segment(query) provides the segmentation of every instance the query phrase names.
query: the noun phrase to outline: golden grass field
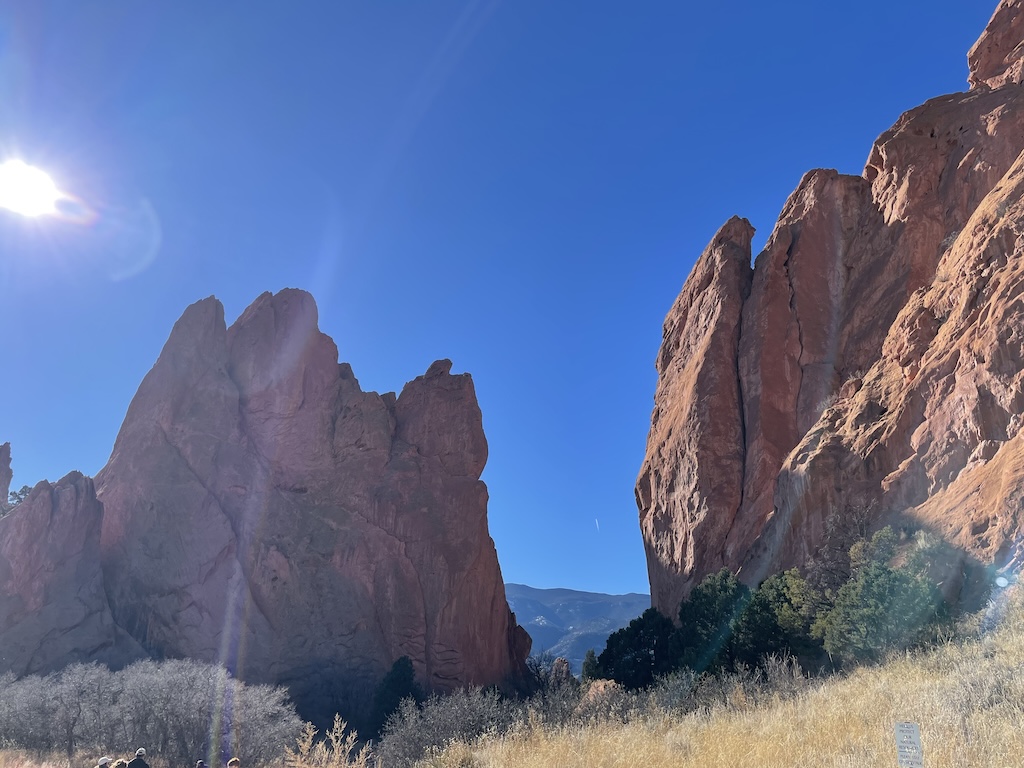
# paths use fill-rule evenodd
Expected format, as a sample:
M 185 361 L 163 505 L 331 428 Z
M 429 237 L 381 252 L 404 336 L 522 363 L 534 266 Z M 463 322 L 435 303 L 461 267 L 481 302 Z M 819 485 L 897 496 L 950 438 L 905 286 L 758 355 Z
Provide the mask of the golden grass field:
M 932 651 L 897 657 L 878 667 L 860 669 L 845 678 L 836 677 L 788 699 L 749 707 L 740 692 L 717 711 L 624 724 L 606 724 L 565 731 L 530 726 L 515 734 L 468 744 L 453 744 L 423 764 L 435 768 L 801 768 L 893 768 L 897 765 L 894 726 L 897 721 L 914 721 L 920 726 L 924 763 L 927 768 L 1007 768 L 1024 765 L 1024 612 L 1017 604 L 1000 629 L 980 641 L 947 644 Z

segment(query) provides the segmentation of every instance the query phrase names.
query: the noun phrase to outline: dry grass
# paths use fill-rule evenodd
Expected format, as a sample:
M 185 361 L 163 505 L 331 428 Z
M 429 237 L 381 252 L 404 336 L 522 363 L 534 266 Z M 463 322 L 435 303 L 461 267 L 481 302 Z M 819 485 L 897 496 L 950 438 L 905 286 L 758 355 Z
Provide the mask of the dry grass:
M 0 750 L 0 768 L 70 768 L 71 761 L 67 758 L 54 758 L 50 756 L 44 757 L 38 756 L 33 753 L 16 750 Z
M 768 698 L 762 693 L 752 696 L 738 677 L 713 708 L 682 716 L 646 715 L 626 724 L 615 722 L 573 727 L 554 727 L 533 716 L 510 734 L 486 737 L 476 743 L 454 743 L 418 764 L 432 768 L 718 768 L 889 768 L 896 764 L 893 725 L 903 719 L 919 723 L 927 768 L 1006 768 L 1023 764 L 1024 751 L 1024 607 L 1019 596 L 997 629 L 980 641 L 952 642 L 931 651 L 904 655 L 879 666 Z M 282 761 L 290 768 L 368 768 L 375 762 L 340 721 L 320 740 L 310 725 Z M 72 758 L 0 749 L 0 768 L 85 768 L 96 764 L 97 754 L 77 754 Z M 171 768 L 155 754 L 149 762 L 155 768 Z
M 893 728 L 896 721 L 909 720 L 920 725 L 925 764 L 931 768 L 999 768 L 1021 765 L 1024 753 L 1024 611 L 1017 605 L 1001 629 L 979 642 L 951 643 L 930 652 L 898 657 L 879 667 L 862 669 L 845 678 L 835 678 L 787 700 L 778 699 L 766 705 L 747 705 L 740 692 L 718 711 L 677 718 L 648 719 L 626 725 L 610 724 L 567 730 L 527 727 L 517 733 L 471 745 L 455 744 L 422 763 L 433 768 L 650 768 L 790 768 L 812 765 L 822 768 L 891 768 L 896 762 Z
M 101 753 L 93 752 L 76 752 L 74 756 L 70 758 L 64 753 L 40 753 L 29 750 L 0 749 L 0 768 L 90 768 L 96 765 L 99 758 L 104 754 L 115 758 L 129 759 L 134 755 L 122 755 L 110 752 Z M 152 768 L 170 768 L 168 761 L 159 757 L 147 756 L 146 760 Z
M 289 768 L 341 768 L 348 765 L 354 768 L 367 768 L 369 757 L 369 747 L 359 746 L 356 732 L 348 730 L 347 723 L 336 714 L 332 728 L 327 731 L 323 738 L 317 739 L 317 730 L 311 723 L 306 723 L 298 739 L 296 748 L 288 750 L 284 764 Z

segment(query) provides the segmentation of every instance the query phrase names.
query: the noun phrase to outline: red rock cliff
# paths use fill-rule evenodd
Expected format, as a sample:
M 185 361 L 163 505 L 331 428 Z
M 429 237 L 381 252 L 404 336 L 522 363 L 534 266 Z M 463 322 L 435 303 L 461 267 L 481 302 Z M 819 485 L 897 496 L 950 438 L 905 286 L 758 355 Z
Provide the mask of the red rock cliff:
M 1020 154 L 1024 147 L 1024 1 L 1003 0 L 969 58 L 971 91 L 937 98 L 907 113 L 875 142 L 861 177 L 811 171 L 789 199 L 749 279 L 749 290 L 734 288 L 727 274 L 707 280 L 708 262 L 724 235 L 721 231 L 695 266 L 666 322 L 652 426 L 636 490 L 655 607 L 672 616 L 680 600 L 702 576 L 725 565 L 753 584 L 771 572 L 804 562 L 822 541 L 827 515 L 874 509 L 879 521 L 912 520 L 937 530 L 980 561 L 1001 563 L 1013 556 L 1024 486 L 1024 449 L 1018 436 L 1024 404 L 1024 364 L 1020 351 L 1024 328 L 1024 292 Z
M 27 497 L 0 521 L 0 672 L 12 672 L 17 675 L 44 674 L 71 663 L 97 661 L 117 666 L 145 656 L 145 651 L 114 622 L 105 594 L 99 556 L 102 513 L 91 479 L 73 472 L 55 484 L 40 482 Z M 0 448 L 0 486 L 9 481 L 9 445 Z
M 410 656 L 422 684 L 432 689 L 497 684 L 522 672 L 530 640 L 511 615 L 486 517 L 487 491 L 480 478 L 488 452 L 471 377 L 451 374 L 449 361 L 438 361 L 397 396 L 363 392 L 347 364 L 339 364 L 335 344 L 318 330 L 316 304 L 304 291 L 289 290 L 261 296 L 227 329 L 221 304 L 211 297 L 187 308 L 132 402 L 108 463 L 95 479 L 103 506 L 101 560 L 112 617 L 153 654 L 224 662 L 244 679 L 287 684 L 301 704 L 328 712 L 346 703 L 335 698 L 375 684 L 399 656 Z

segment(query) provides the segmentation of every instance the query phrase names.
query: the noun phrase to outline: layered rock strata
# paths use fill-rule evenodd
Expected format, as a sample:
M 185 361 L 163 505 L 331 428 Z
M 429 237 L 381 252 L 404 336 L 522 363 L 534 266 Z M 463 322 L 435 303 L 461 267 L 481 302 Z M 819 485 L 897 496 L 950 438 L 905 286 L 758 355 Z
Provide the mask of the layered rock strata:
M 937 98 L 907 113 L 875 142 L 861 177 L 813 170 L 798 185 L 751 270 L 748 237 L 735 238 L 736 219 L 727 223 L 700 257 L 665 323 L 652 427 L 636 490 L 655 606 L 670 615 L 700 577 L 724 565 L 754 584 L 770 572 L 805 562 L 823 540 L 827 517 L 871 509 L 878 523 L 899 520 L 930 526 L 984 562 L 1006 561 L 1018 535 L 1016 493 L 1024 477 L 1016 468 L 1022 404 L 1019 338 L 1024 330 L 1018 307 L 1024 299 L 1016 273 L 1024 245 L 1018 242 L 1018 156 L 1024 148 L 1024 89 L 1020 88 L 1024 15 L 1020 0 L 1004 0 L 970 56 L 970 92 Z M 734 242 L 737 253 L 728 269 L 714 267 L 723 239 Z

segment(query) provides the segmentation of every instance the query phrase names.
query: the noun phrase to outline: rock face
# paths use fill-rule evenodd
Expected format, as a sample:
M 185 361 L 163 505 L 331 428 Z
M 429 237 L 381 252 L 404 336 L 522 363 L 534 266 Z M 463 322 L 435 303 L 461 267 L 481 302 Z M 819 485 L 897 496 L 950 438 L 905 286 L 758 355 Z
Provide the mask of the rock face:
M 335 344 L 318 330 L 316 304 L 304 291 L 288 290 L 260 297 L 227 329 L 221 304 L 211 297 L 187 308 L 132 402 L 109 461 L 95 480 L 104 509 L 99 552 L 112 618 L 152 654 L 223 662 L 245 679 L 287 685 L 306 711 L 346 709 L 344 698 L 375 684 L 401 655 L 411 657 L 421 684 L 433 690 L 499 683 L 522 672 L 531 643 L 510 612 L 486 518 L 487 491 L 480 478 L 488 453 L 471 376 L 450 374 L 451 362 L 439 361 L 396 396 L 362 391 L 348 364 L 339 364 Z
M 993 17 L 984 33 L 968 54 L 970 73 L 969 82 L 972 88 L 983 86 L 997 88 L 1008 83 L 1020 84 L 1024 68 L 1024 56 L 1021 51 L 1024 40 L 1024 8 L 1015 0 L 1001 0 Z
M 9 497 L 9 489 L 13 474 L 11 468 L 11 447 L 9 442 L 0 445 L 0 506 L 5 505 Z
M 971 91 L 935 99 L 909 112 L 876 141 L 861 177 L 813 170 L 793 193 L 750 275 L 749 235 L 736 237 L 737 219 L 730 220 L 699 259 L 666 321 L 651 432 L 636 491 L 655 607 L 671 616 L 691 587 L 705 575 L 725 565 L 753 584 L 771 572 L 805 562 L 821 543 L 828 517 L 869 508 L 879 525 L 895 520 L 933 528 L 983 562 L 1002 564 L 1013 555 L 1024 488 L 1024 456 L 1019 435 L 1024 407 L 1024 364 L 1019 346 L 1024 335 L 1024 247 L 1020 151 L 1024 150 L 1024 1 L 1003 0 L 969 58 Z M 735 258 L 722 259 L 723 243 L 734 243 Z
M 118 666 L 145 655 L 143 649 L 114 623 L 104 591 L 99 555 L 102 508 L 97 500 L 91 479 L 73 472 L 55 484 L 40 482 L 23 502 L 0 521 L 0 671 L 22 675 L 48 672 L 72 662 L 98 661 Z M 0 466 L 9 465 L 9 445 L 5 445 L 5 455 L 0 457 Z

